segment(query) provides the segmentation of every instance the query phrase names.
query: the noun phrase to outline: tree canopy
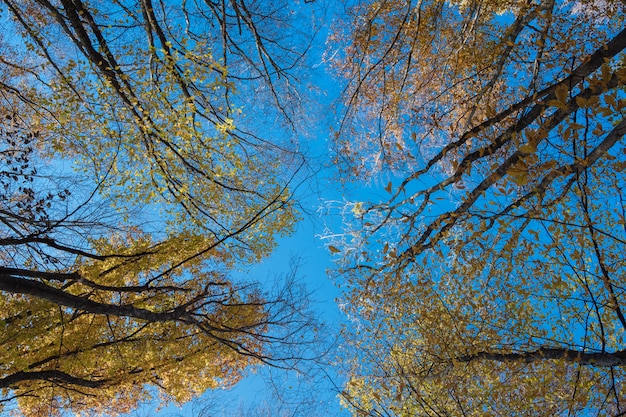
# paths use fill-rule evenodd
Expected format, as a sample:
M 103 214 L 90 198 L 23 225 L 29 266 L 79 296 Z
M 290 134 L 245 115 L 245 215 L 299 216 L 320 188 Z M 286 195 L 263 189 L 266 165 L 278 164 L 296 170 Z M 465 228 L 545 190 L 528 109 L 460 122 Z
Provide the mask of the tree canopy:
M 250 366 L 264 362 L 289 368 L 300 357 L 295 346 L 311 342 L 312 322 L 306 314 L 306 300 L 292 278 L 273 294 L 254 280 L 234 280 L 233 273 L 269 256 L 279 237 L 290 233 L 299 215 L 292 193 L 301 179 L 302 156 L 285 134 L 255 132 L 246 117 L 255 111 L 244 108 L 255 91 L 275 109 L 270 115 L 287 127 L 293 126 L 297 107 L 290 97 L 297 92 L 290 75 L 306 48 L 304 27 L 297 31 L 277 4 L 238 1 L 165 3 L 149 1 L 2 1 L 0 13 L 6 23 L 0 43 L 5 52 L 0 60 L 0 177 L 2 197 L 0 207 L 1 374 L 2 404 L 15 399 L 22 414 L 36 416 L 64 411 L 112 414 L 129 411 L 156 392 L 166 401 L 184 402 L 210 388 L 230 386 L 240 379 Z
M 271 291 L 260 280 L 240 274 L 270 256 L 281 238 L 292 233 L 304 215 L 296 188 L 314 175 L 304 148 L 330 148 L 323 174 L 346 183 L 337 229 L 321 233 L 338 265 L 332 276 L 343 290 L 340 305 L 346 317 L 338 360 L 321 370 L 325 380 L 340 368 L 348 382 L 339 388 L 342 404 L 356 416 L 626 415 L 626 286 L 624 282 L 626 243 L 626 90 L 626 9 L 622 0 L 347 0 L 340 2 L 231 0 L 0 0 L 0 323 L 0 402 L 26 415 L 113 414 L 130 411 L 156 394 L 162 402 L 185 402 L 212 388 L 231 387 L 259 363 L 289 369 L 313 355 L 310 346 L 322 337 L 292 268 L 283 286 Z M 307 131 L 316 114 L 308 105 L 322 106 L 338 85 L 340 97 L 326 120 L 313 120 L 318 131 Z M 303 407 L 272 408 L 299 416 L 316 401 L 301 397 Z M 331 74 L 310 86 L 310 74 L 321 67 Z M 314 33 L 320 24 L 330 24 L 324 46 Z M 298 140 L 323 135 L 323 145 L 305 145 Z
M 340 258 L 342 278 L 348 290 L 344 307 L 353 321 L 346 333 L 355 359 L 343 400 L 358 415 L 623 415 L 626 411 L 623 393 L 626 321 L 624 317 L 624 158 L 625 58 L 624 3 L 608 1 L 369 1 L 357 2 L 334 36 L 347 47 L 333 62 L 349 83 L 344 93 L 345 116 L 336 136 L 339 160 L 347 173 L 384 182 L 388 199 L 350 202 L 350 227 L 332 246 Z

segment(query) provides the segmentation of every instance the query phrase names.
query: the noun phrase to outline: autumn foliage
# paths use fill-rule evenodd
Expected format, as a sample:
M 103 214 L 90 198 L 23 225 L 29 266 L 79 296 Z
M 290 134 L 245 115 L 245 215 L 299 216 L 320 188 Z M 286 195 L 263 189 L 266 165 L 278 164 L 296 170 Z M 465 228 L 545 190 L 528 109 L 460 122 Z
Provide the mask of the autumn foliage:
M 333 63 L 349 84 L 344 96 L 345 117 L 335 139 L 345 171 L 384 183 L 388 199 L 354 202 L 346 237 L 332 243 L 341 253 L 341 276 L 347 286 L 346 311 L 353 321 L 347 331 L 354 360 L 343 401 L 358 415 L 623 415 L 624 346 L 624 200 L 624 98 L 626 38 L 623 3 L 608 1 L 525 2 L 521 1 L 365 1 L 353 5 L 349 29 L 338 29 L 334 39 L 347 45 Z
M 287 52 L 272 41 L 268 26 L 256 28 L 265 12 L 256 5 L 233 2 L 214 9 L 211 4 L 177 4 L 175 17 L 159 2 L 12 1 L 1 2 L 3 56 L 0 60 L 0 291 L 0 371 L 1 404 L 17 405 L 20 412 L 31 417 L 69 412 L 110 415 L 130 411 L 155 394 L 164 402 L 185 402 L 209 389 L 233 386 L 251 366 L 265 363 L 290 367 L 299 356 L 291 347 L 308 339 L 302 334 L 309 325 L 301 295 L 291 282 L 272 294 L 252 279 L 235 280 L 232 275 L 269 256 L 278 237 L 290 233 L 298 214 L 292 197 L 294 182 L 302 162 L 298 151 L 271 137 L 248 131 L 242 113 L 245 102 L 237 92 L 265 87 L 276 102 L 280 93 L 290 94 L 277 78 L 300 56 L 295 47 Z M 215 24 L 221 30 L 205 32 L 206 24 Z M 275 118 L 289 119 L 287 112 L 275 111 Z
M 315 113 L 298 105 L 321 97 L 300 82 L 327 64 L 333 78 L 316 87 L 342 90 L 333 112 L 339 120 L 313 121 L 316 126 L 333 125 L 334 131 L 321 134 L 334 153 L 326 169 L 349 185 L 338 209 L 341 214 L 322 235 L 337 264 L 333 277 L 344 292 L 340 302 L 346 320 L 335 366 L 345 373 L 346 383 L 338 389 L 342 404 L 356 416 L 625 416 L 626 342 L 626 145 L 626 11 L 623 0 L 346 0 L 342 2 L 102 0 L 0 0 L 0 48 L 0 219 L 0 403 L 29 416 L 61 414 L 66 411 L 106 415 L 129 411 L 156 394 L 164 401 L 185 402 L 209 389 L 231 386 L 259 363 L 293 369 L 317 336 L 298 288 L 291 282 L 273 294 L 241 272 L 272 254 L 279 238 L 291 233 L 300 217 L 294 188 L 311 173 L 297 139 L 301 122 Z M 331 19 L 324 48 L 305 28 L 321 9 Z M 353 200 L 345 195 L 355 183 L 361 189 Z M 317 62 L 306 60 L 310 49 Z

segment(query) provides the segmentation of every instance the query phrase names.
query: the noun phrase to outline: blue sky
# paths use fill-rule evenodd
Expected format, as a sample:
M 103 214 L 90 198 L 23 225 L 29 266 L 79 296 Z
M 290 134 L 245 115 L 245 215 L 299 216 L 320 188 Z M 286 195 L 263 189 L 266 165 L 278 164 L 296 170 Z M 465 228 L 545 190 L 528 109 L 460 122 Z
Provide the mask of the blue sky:
M 333 201 L 343 201 L 355 199 L 359 194 L 368 192 L 369 188 L 347 190 L 336 182 L 331 167 L 325 167 L 312 183 L 303 184 L 298 191 L 304 208 L 303 218 L 296 226 L 293 235 L 279 239 L 275 252 L 268 259 L 246 271 L 239 271 L 243 279 L 253 279 L 269 286 L 288 272 L 293 261 L 298 263 L 297 279 L 311 292 L 312 309 L 325 327 L 321 348 L 328 349 L 328 354 L 319 365 L 313 362 L 300 364 L 304 368 L 313 367 L 309 374 L 301 374 L 295 371 L 285 371 L 264 366 L 251 370 L 248 376 L 231 389 L 209 391 L 196 400 L 182 406 L 172 404 L 155 413 L 155 404 L 146 404 L 129 416 L 172 416 L 193 417 L 202 415 L 202 410 L 206 407 L 207 416 L 238 416 L 241 411 L 244 415 L 255 416 L 269 406 L 276 413 L 271 416 L 282 417 L 281 410 L 288 415 L 325 416 L 329 415 L 348 416 L 348 411 L 341 406 L 337 394 L 337 386 L 341 386 L 342 378 L 328 362 L 334 361 L 338 346 L 336 337 L 345 319 L 336 302 L 341 296 L 341 289 L 328 274 L 335 266 L 331 252 L 327 248 L 328 241 L 321 238 L 328 226 L 338 231 L 341 219 L 336 210 L 329 210 Z M 330 152 L 327 139 L 328 130 L 320 128 L 312 146 L 312 151 L 322 154 Z
M 338 335 L 345 318 L 338 306 L 341 290 L 328 273 L 335 267 L 332 254 L 327 247 L 329 242 L 322 238 L 328 228 L 340 230 L 341 217 L 332 202 L 353 201 L 359 194 L 368 193 L 369 187 L 347 187 L 337 181 L 336 168 L 332 166 L 331 131 L 336 121 L 336 108 L 341 87 L 340 80 L 332 76 L 324 60 L 325 44 L 329 31 L 329 25 L 323 25 L 317 33 L 308 58 L 309 80 L 318 91 L 313 104 L 316 118 L 309 121 L 313 129 L 296 133 L 299 144 L 315 174 L 300 184 L 296 191 L 296 197 L 302 206 L 302 219 L 291 236 L 280 238 L 275 252 L 260 264 L 243 271 L 235 272 L 234 276 L 241 275 L 243 279 L 257 280 L 267 287 L 282 279 L 289 272 L 291 263 L 297 262 L 297 278 L 311 294 L 312 310 L 325 328 L 320 348 L 328 353 L 319 363 L 313 361 L 299 365 L 307 374 L 292 370 L 285 371 L 264 366 L 250 370 L 249 375 L 232 388 L 209 391 L 199 398 L 181 406 L 171 404 L 156 412 L 155 404 L 146 404 L 128 416 L 257 416 L 270 410 L 272 417 L 293 416 L 349 416 L 348 410 L 341 407 L 337 391 L 342 382 L 342 376 L 336 373 L 337 368 L 330 364 L 338 353 Z M 299 2 L 301 6 L 322 14 L 315 17 L 318 22 L 332 22 L 338 2 L 317 0 L 315 7 Z
M 234 416 L 240 409 L 247 410 L 271 404 L 275 411 L 282 409 L 295 411 L 299 406 L 303 411 L 310 410 L 311 404 L 307 403 L 313 398 L 319 403 L 313 409 L 319 410 L 320 415 L 350 415 L 340 407 L 334 384 L 340 384 L 342 378 L 329 366 L 304 363 L 303 367 L 314 366 L 313 375 L 300 375 L 296 372 L 262 367 L 256 370 L 232 389 L 211 391 L 199 399 L 180 408 L 174 405 L 168 406 L 157 415 L 162 416 L 174 415 L 187 416 L 198 416 L 198 410 L 203 404 L 211 406 L 212 416 Z M 326 335 L 330 335 L 339 330 L 343 317 L 334 300 L 340 296 L 340 291 L 326 275 L 327 269 L 333 266 L 330 254 L 316 234 L 323 232 L 321 221 L 317 219 L 305 219 L 298 226 L 293 236 L 282 239 L 275 254 L 252 271 L 263 283 L 264 277 L 272 280 L 289 269 L 289 263 L 298 257 L 300 263 L 298 276 L 312 293 L 313 308 L 327 327 Z M 149 405 L 137 411 L 138 413 L 147 412 L 149 416 L 154 407 Z M 286 403 L 280 405 L 280 400 L 276 398 L 277 391 L 283 395 Z M 324 341 L 334 349 L 333 340 Z M 330 350 L 328 360 L 333 359 L 334 352 Z M 311 415 L 308 411 L 298 415 Z M 300 400 L 306 404 L 297 404 Z

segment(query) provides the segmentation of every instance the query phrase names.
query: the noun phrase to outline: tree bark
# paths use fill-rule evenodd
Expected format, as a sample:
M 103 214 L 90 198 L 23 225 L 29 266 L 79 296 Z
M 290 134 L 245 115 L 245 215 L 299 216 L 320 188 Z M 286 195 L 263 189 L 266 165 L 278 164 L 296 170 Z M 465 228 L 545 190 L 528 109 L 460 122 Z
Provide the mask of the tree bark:
M 93 388 L 97 388 L 104 385 L 108 380 L 89 380 L 82 378 L 73 376 L 61 371 L 55 370 L 46 370 L 44 371 L 34 371 L 28 372 L 20 371 L 0 379 L 0 388 L 13 388 L 17 383 L 25 381 L 46 380 L 60 383 L 64 383 L 79 386 Z
M 4 291 L 16 294 L 25 294 L 37 297 L 51 302 L 55 304 L 90 313 L 123 317 L 130 317 L 151 322 L 179 321 L 186 310 L 175 310 L 168 312 L 155 312 L 130 305 L 116 305 L 97 302 L 81 296 L 70 294 L 64 291 L 41 282 L 17 277 L 4 273 L 0 273 L 0 291 Z
M 483 360 L 501 362 L 517 362 L 532 363 L 544 360 L 561 360 L 582 365 L 599 367 L 626 366 L 626 350 L 622 350 L 614 352 L 585 352 L 564 348 L 542 347 L 534 351 L 514 353 L 478 352 L 478 353 L 457 358 L 458 361 L 466 363 L 474 361 Z

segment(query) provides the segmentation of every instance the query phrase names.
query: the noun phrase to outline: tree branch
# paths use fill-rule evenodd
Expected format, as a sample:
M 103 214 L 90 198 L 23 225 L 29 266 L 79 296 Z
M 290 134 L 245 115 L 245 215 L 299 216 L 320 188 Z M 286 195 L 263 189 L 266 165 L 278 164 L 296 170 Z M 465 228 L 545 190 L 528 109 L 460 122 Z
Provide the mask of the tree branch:
M 99 380 L 91 380 L 73 376 L 58 370 L 45 370 L 43 371 L 30 371 L 26 372 L 22 371 L 17 372 L 0 379 L 0 388 L 10 388 L 21 382 L 27 381 L 44 380 L 60 383 L 64 383 L 77 386 L 92 388 L 97 388 L 106 384 L 109 381 L 105 379 Z
M 614 352 L 585 352 L 564 348 L 542 347 L 534 351 L 514 353 L 500 353 L 484 351 L 469 355 L 456 358 L 457 361 L 467 363 L 474 361 L 518 362 L 531 363 L 547 360 L 563 360 L 569 362 L 587 366 L 608 367 L 617 366 L 621 367 L 626 366 L 626 350 L 622 350 Z
M 122 317 L 130 317 L 152 322 L 180 321 L 185 312 L 181 310 L 177 309 L 167 312 L 155 312 L 145 309 L 136 307 L 132 305 L 115 305 L 97 302 L 84 297 L 74 295 L 41 282 L 16 277 L 0 270 L 0 291 L 4 291 L 16 294 L 20 294 L 31 295 L 51 302 L 55 304 L 95 314 L 108 315 Z

